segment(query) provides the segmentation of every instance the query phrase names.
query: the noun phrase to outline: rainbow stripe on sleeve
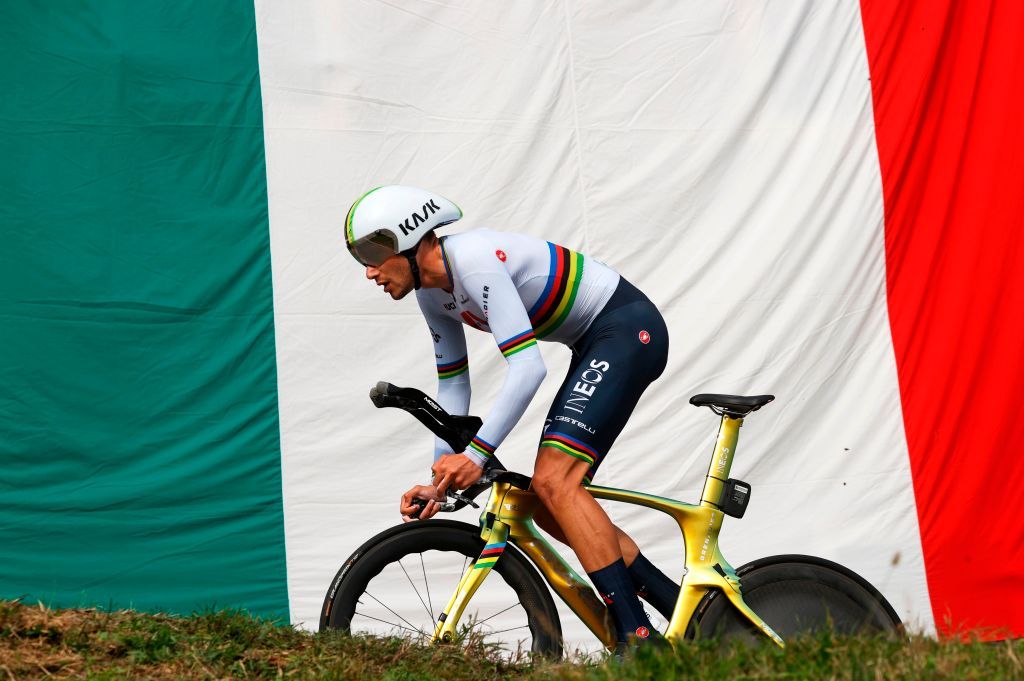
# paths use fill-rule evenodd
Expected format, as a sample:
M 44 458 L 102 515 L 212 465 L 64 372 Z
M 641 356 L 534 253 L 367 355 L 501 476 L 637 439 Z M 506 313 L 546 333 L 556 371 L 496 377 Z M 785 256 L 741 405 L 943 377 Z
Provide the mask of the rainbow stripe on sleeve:
M 536 345 L 536 338 L 533 330 L 531 329 L 514 336 L 498 344 L 499 349 L 506 358 L 512 355 L 528 348 Z
M 449 379 L 465 373 L 468 369 L 468 357 L 464 357 L 454 362 L 437 364 L 438 379 Z
M 579 290 L 585 258 L 581 254 L 549 242 L 550 266 L 547 284 L 538 299 L 529 311 L 529 316 L 537 338 L 543 338 L 554 332 L 565 320 L 571 310 Z
M 494 566 L 505 549 L 507 542 L 486 545 L 475 565 L 474 569 L 490 568 Z
M 496 447 L 487 442 L 478 436 L 475 436 L 469 444 L 471 448 L 480 454 L 485 458 L 489 459 L 494 454 Z
M 548 446 L 556 448 L 576 458 L 584 461 L 591 465 L 599 458 L 599 454 L 590 447 L 577 439 L 569 436 L 558 433 L 548 433 L 541 439 L 540 447 Z

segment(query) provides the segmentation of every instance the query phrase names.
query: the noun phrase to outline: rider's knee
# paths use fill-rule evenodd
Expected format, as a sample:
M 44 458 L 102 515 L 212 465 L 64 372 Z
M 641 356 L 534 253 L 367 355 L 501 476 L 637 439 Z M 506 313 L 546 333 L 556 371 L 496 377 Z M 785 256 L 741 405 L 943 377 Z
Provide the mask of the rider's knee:
M 533 490 L 547 506 L 548 502 L 555 501 L 567 495 L 569 491 L 565 483 L 564 478 L 556 475 L 541 473 L 539 474 L 535 473 L 533 477 L 532 484 Z
M 532 487 L 534 491 L 547 506 L 552 502 L 557 502 L 562 499 L 569 498 L 576 492 L 580 484 L 573 475 L 567 475 L 567 471 L 552 469 L 542 470 L 534 472 Z
M 569 456 L 555 448 L 543 446 L 539 449 L 533 477 L 533 490 L 545 505 L 550 508 L 553 504 L 558 505 L 559 501 L 570 498 L 579 491 L 587 467 L 583 462 Z

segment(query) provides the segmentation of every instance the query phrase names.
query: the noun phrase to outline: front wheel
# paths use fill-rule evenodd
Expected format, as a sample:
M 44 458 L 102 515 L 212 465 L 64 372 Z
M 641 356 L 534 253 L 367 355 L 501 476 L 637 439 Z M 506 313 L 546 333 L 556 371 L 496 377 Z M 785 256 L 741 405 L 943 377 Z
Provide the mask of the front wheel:
M 786 555 L 760 559 L 743 566 L 736 572 L 740 576 L 744 601 L 785 640 L 801 635 L 823 630 L 844 634 L 896 632 L 902 628 L 900 618 L 880 592 L 860 576 L 837 563 L 810 556 Z M 687 638 L 702 638 L 713 637 L 757 643 L 770 640 L 737 611 L 725 596 L 716 590 L 706 595 L 697 608 L 687 631 Z
M 484 547 L 478 527 L 450 520 L 426 520 L 394 527 L 379 534 L 364 544 L 343 564 L 326 595 L 321 614 L 320 629 L 337 629 L 355 634 L 398 635 L 429 643 L 438 618 L 458 584 L 462 574 Z M 481 587 L 473 597 L 460 621 L 461 632 L 468 638 L 499 646 L 512 654 L 523 649 L 550 658 L 560 658 L 562 654 L 561 626 L 557 611 L 545 583 L 520 551 L 509 545 Z

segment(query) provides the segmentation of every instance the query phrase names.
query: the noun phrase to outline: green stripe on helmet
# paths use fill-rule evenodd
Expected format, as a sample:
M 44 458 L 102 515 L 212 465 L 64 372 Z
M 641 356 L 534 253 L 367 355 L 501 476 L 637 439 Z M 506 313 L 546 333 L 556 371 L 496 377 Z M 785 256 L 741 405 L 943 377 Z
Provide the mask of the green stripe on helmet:
M 347 215 L 345 223 L 346 237 L 346 241 L 348 245 L 351 245 L 355 240 L 352 229 L 352 224 L 355 212 L 360 203 L 368 196 L 379 189 L 383 188 L 383 185 L 372 189 L 367 192 L 354 202 Z

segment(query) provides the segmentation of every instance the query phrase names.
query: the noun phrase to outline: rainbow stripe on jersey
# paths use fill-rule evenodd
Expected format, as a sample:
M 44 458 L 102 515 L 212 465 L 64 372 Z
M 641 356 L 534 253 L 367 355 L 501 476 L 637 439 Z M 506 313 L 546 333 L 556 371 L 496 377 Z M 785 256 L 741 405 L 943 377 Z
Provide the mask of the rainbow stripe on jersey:
M 487 442 L 478 436 L 475 436 L 469 444 L 469 447 L 482 455 L 485 459 L 489 459 L 494 454 L 496 447 Z
M 437 373 L 439 379 L 450 379 L 465 373 L 468 369 L 468 357 L 464 357 L 454 362 L 437 364 Z
M 584 260 L 583 255 L 552 243 L 548 242 L 550 257 L 550 266 L 548 280 L 543 292 L 528 313 L 537 338 L 544 338 L 559 328 L 569 314 L 579 290 L 583 270 Z
M 508 358 L 510 356 L 525 349 L 536 345 L 535 332 L 531 329 L 520 333 L 498 344 L 498 346 L 504 357 Z
M 556 448 L 576 458 L 584 461 L 591 465 L 599 458 L 599 454 L 590 447 L 579 440 L 570 436 L 557 433 L 548 433 L 541 439 L 540 447 L 548 446 Z
M 490 568 L 494 566 L 505 549 L 507 542 L 486 545 L 475 565 L 474 569 Z

